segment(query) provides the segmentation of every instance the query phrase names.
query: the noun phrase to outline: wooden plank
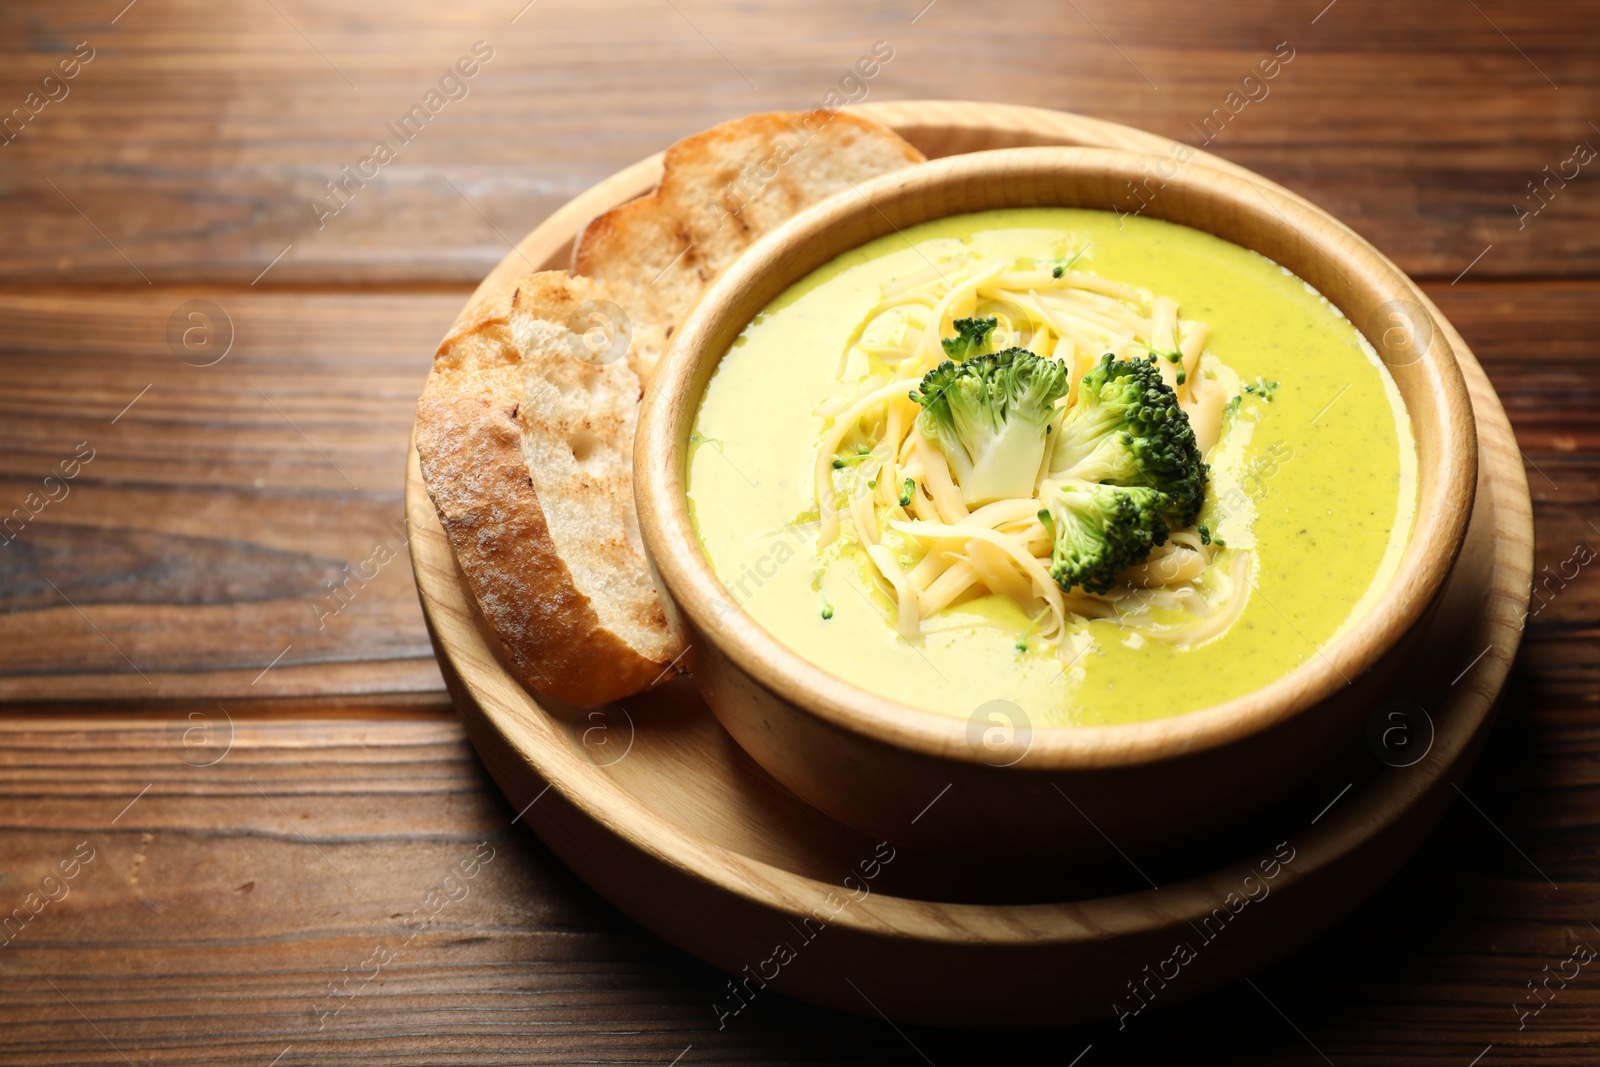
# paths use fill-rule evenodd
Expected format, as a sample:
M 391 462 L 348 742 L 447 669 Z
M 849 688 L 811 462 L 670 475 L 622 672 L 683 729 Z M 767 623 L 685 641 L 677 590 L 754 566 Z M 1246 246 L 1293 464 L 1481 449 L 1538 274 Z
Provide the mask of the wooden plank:
M 0 10 L 0 104 L 17 107 L 79 40 L 96 53 L 5 145 L 0 197 L 1 279 L 96 284 L 228 282 L 272 285 L 473 284 L 506 252 L 507 244 L 580 189 L 685 134 L 749 111 L 821 104 L 877 39 L 889 42 L 895 57 L 852 95 L 875 100 L 957 96 L 1056 107 L 1132 124 L 1232 157 L 1333 210 L 1416 275 L 1452 279 L 1488 247 L 1473 277 L 1600 275 L 1600 204 L 1587 166 L 1534 198 L 1528 185 L 1561 168 L 1579 142 L 1600 143 L 1599 25 L 1583 0 L 1519 8 L 1503 1 L 1410 8 L 1372 0 L 1344 0 L 1319 14 L 1258 1 L 1219 8 L 1172 2 L 1060 4 L 1020 0 L 999 20 L 982 5 L 910 3 L 895 11 L 830 0 L 782 12 L 725 0 L 673 5 L 466 3 L 375 2 L 333 9 L 298 0 L 218 9 L 192 0 L 137 5 L 110 24 L 103 4 L 71 0 L 38 13 Z M 494 57 L 407 142 L 388 131 L 480 39 Z M 381 138 L 396 157 L 336 201 L 324 186 L 372 154 Z M 1293 57 L 1270 81 L 1241 82 L 1276 52 Z M 1026 26 L 1032 62 L 1017 62 L 1017 26 Z M 310 203 L 319 196 L 336 215 L 319 218 Z M 1514 204 L 1541 213 L 1519 221 Z
M 1589 1064 L 1600 1015 L 1600 984 L 1585 970 L 1519 1029 L 1514 1008 L 1581 943 L 1596 946 L 1593 805 L 1600 789 L 1600 731 L 1513 688 L 1510 721 L 1444 826 L 1397 882 L 1324 939 L 1253 980 L 1150 1018 L 1035 1034 L 956 1034 L 891 1027 L 765 997 L 719 1032 L 712 1008 L 724 979 L 636 927 L 576 881 L 513 819 L 451 720 L 370 721 L 238 720 L 190 720 L 180 711 L 146 720 L 0 720 L 0 906 L 25 909 L 0 957 L 0 1059 L 9 1064 L 221 1063 L 251 1065 L 356 1063 L 656 1063 L 922 1063 L 918 1049 L 938 1064 L 1067 1061 L 1091 1044 L 1093 1063 L 1187 1063 L 1197 1049 L 1239 1064 L 1464 1065 L 1492 1042 L 1494 1062 Z
M 413 692 L 442 705 L 442 687 L 420 614 L 405 548 L 403 467 L 414 404 L 436 343 L 465 298 L 459 293 L 329 295 L 141 289 L 87 299 L 75 292 L 0 296 L 0 347 L 7 373 L 0 418 L 0 700 L 232 698 Z M 168 318 L 196 299 L 212 301 L 219 344 L 231 320 L 233 347 L 213 366 L 204 352 L 179 360 L 167 344 Z
M 1600 660 L 1593 652 L 1600 637 L 1600 556 L 1600 464 L 1600 390 L 1587 372 L 1600 354 L 1589 325 L 1599 293 L 1593 283 L 1478 284 L 1428 285 L 1429 294 L 1466 337 L 1490 376 L 1514 426 L 1525 461 L 1535 513 L 1535 591 L 1517 671 L 1543 694 L 1592 708 L 1600 688 Z

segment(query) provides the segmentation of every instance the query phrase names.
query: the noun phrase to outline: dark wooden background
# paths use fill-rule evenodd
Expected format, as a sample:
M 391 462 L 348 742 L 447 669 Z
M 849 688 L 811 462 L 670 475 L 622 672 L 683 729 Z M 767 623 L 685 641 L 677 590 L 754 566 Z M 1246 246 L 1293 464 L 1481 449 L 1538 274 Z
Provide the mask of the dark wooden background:
M 1534 200 L 1529 188 L 1600 137 L 1600 9 L 1592 2 L 1319 0 L 1291 3 L 913 0 L 894 3 L 697 0 L 371 0 L 335 5 L 299 0 L 28 0 L 0 6 L 0 113 L 19 106 L 82 40 L 95 56 L 0 152 L 0 514 L 22 505 L 75 450 L 95 456 L 0 552 L 0 914 L 18 906 L 75 852 L 94 855 L 0 954 L 0 1063 L 19 1064 L 643 1063 L 1054 1063 L 1177 1063 L 1433 1065 L 1600 1062 L 1600 965 L 1582 970 L 1535 1016 L 1530 989 L 1585 943 L 1600 949 L 1600 566 L 1548 587 L 1472 793 L 1390 888 L 1327 936 L 1254 980 L 1131 1025 L 1007 1036 L 896 1029 L 770 997 L 718 1032 L 710 1007 L 721 977 L 632 924 L 580 883 L 518 824 L 463 739 L 432 661 L 402 545 L 402 473 L 412 409 L 434 345 L 476 281 L 549 211 L 596 180 L 683 135 L 749 111 L 814 105 L 877 39 L 895 48 L 868 98 L 980 98 L 1080 111 L 1181 139 L 1283 41 L 1295 57 L 1208 147 L 1302 193 L 1350 223 L 1419 279 L 1474 347 L 1508 407 L 1529 467 L 1538 525 L 1537 566 L 1554 572 L 1599 544 L 1600 162 Z M 400 155 L 320 229 L 308 203 L 480 39 L 495 56 Z M 180 362 L 167 342 L 169 317 L 191 300 L 211 300 L 231 322 L 232 350 L 209 368 Z M 495 857 L 437 925 L 406 941 L 394 926 L 484 840 Z M 396 555 L 337 616 L 318 618 L 329 585 L 385 545 Z M 377 948 L 394 957 L 356 999 L 327 996 Z

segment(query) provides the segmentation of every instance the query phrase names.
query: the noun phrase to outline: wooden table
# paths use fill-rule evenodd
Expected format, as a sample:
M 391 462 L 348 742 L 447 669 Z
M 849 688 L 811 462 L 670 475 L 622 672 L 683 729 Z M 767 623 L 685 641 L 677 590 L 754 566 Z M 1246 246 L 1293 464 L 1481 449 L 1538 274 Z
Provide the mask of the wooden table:
M 0 673 L 0 916 L 20 914 L 0 935 L 0 1059 L 8 1064 L 641 1063 L 1019 1063 L 1592 1064 L 1600 1060 L 1600 967 L 1567 962 L 1600 941 L 1600 583 L 1589 564 L 1600 541 L 1596 314 L 1600 309 L 1600 172 L 1576 161 L 1600 143 L 1600 12 L 1574 0 L 1232 4 L 923 0 L 889 4 L 471 0 L 320 5 L 303 0 L 62 0 L 0 9 L 0 108 L 14 112 L 0 149 L 0 511 Z M 895 54 L 857 98 L 959 97 L 1036 104 L 1113 119 L 1207 147 L 1287 185 L 1344 218 L 1422 282 L 1486 365 L 1514 420 L 1534 488 L 1541 588 L 1500 728 L 1462 803 L 1398 880 L 1328 937 L 1246 983 L 1131 1025 L 1006 1036 L 904 1029 L 769 998 L 719 1032 L 711 1008 L 723 979 L 633 924 L 576 880 L 518 823 L 465 742 L 432 659 L 404 552 L 403 465 L 413 405 L 435 343 L 474 284 L 537 220 L 590 183 L 685 134 L 747 111 L 816 105 L 879 39 Z M 375 179 L 327 191 L 480 40 L 493 52 Z M 1271 81 L 1242 79 L 1273 53 L 1293 55 Z M 356 597 L 332 595 L 349 568 L 364 576 Z M 408 917 L 447 901 L 419 932 Z

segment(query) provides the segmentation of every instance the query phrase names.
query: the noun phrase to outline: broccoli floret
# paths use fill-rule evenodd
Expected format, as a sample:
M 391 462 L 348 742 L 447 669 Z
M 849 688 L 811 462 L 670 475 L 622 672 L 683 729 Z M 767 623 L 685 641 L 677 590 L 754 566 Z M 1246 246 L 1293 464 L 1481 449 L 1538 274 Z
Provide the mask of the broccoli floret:
M 1243 384 L 1243 392 L 1259 397 L 1265 401 L 1271 402 L 1276 391 L 1280 385 L 1278 381 L 1266 379 L 1258 376 L 1254 383 Z
M 998 325 L 998 319 L 993 317 L 987 318 L 967 318 L 954 320 L 952 325 L 958 333 L 956 337 L 943 339 L 940 344 L 946 356 L 957 362 L 982 354 L 987 343 L 989 335 Z
M 1051 468 L 1051 478 L 1155 489 L 1167 499 L 1162 510 L 1179 528 L 1192 524 L 1203 503 L 1208 474 L 1186 413 L 1179 405 L 1175 392 L 1162 378 L 1154 357 L 1118 361 L 1109 353 L 1079 381 L 1076 401 L 1068 408 L 1055 442 Z
M 1126 487 L 1071 481 L 1046 486 L 1045 500 L 1053 542 L 1050 575 L 1065 592 L 1077 586 L 1090 593 L 1103 594 L 1112 588 L 1120 572 L 1147 559 L 1152 549 L 1165 543 L 1170 531 L 1162 512 L 1166 501 L 1161 492 L 1146 487 Z
M 954 472 L 965 502 L 972 508 L 999 499 L 1031 497 L 1046 450 L 1048 426 L 1053 416 L 1055 402 L 1067 393 L 1069 385 L 1064 364 L 1012 347 L 1001 352 L 973 357 L 959 364 L 947 360 L 928 372 L 911 398 L 924 407 L 917 421 L 921 433 L 938 444 Z

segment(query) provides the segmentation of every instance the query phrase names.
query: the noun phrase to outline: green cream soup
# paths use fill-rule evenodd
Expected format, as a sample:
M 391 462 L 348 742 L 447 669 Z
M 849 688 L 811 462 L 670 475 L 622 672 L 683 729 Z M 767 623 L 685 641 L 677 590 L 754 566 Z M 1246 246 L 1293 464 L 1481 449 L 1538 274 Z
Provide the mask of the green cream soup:
M 1369 345 L 1332 305 L 1297 277 L 1262 256 L 1201 232 L 1162 221 L 1085 210 L 1036 209 L 987 212 L 922 224 L 847 253 L 790 288 L 750 324 L 721 361 L 700 405 L 689 465 L 689 503 L 698 535 L 716 574 L 734 600 L 779 641 L 822 668 L 869 691 L 928 710 L 964 717 L 996 698 L 1016 702 L 1036 724 L 1085 725 L 1134 722 L 1190 712 L 1259 688 L 1304 663 L 1366 609 L 1390 581 L 1411 527 L 1416 501 L 1416 454 L 1401 397 Z M 816 412 L 863 374 L 843 357 L 854 329 L 893 284 L 967 253 L 1029 267 L 1076 255 L 1072 268 L 1176 299 L 1182 316 L 1210 324 L 1205 361 L 1221 361 L 1239 396 L 1210 455 L 1210 484 L 1198 523 L 1250 558 L 1246 607 L 1223 633 L 1190 645 L 1151 639 L 1110 620 L 1078 621 L 1068 642 L 1019 641 L 1030 620 L 1015 603 L 981 588 L 925 620 L 921 641 L 909 641 L 895 629 L 895 601 L 860 545 L 846 534 L 821 550 L 812 466 L 829 421 Z

